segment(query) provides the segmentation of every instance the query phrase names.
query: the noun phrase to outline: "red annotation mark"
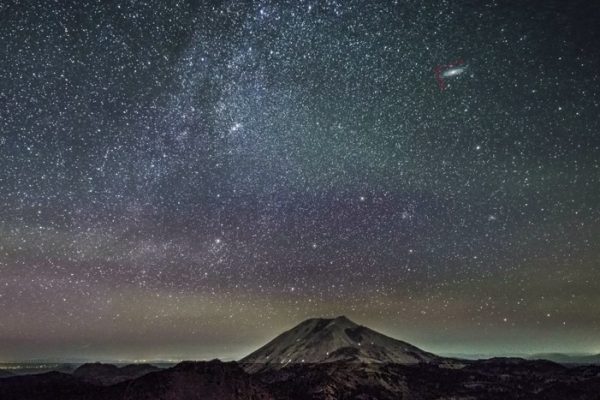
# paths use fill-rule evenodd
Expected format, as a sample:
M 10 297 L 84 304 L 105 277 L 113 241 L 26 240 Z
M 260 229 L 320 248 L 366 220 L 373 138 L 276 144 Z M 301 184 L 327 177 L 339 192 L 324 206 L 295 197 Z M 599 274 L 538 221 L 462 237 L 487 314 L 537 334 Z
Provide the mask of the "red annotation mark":
M 434 69 L 434 75 L 438 85 L 440 92 L 446 90 L 447 84 L 444 78 L 444 74 L 448 71 L 466 65 L 462 59 L 459 59 L 449 64 L 437 65 Z

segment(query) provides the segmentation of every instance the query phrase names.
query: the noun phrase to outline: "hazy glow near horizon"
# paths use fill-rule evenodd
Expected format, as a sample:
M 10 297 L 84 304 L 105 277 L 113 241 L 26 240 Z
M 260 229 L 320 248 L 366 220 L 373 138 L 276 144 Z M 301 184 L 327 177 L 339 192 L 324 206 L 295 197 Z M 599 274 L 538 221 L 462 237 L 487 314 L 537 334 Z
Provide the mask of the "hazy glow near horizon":
M 555 1 L 499 7 L 495 1 L 446 3 L 410 0 L 389 2 L 347 1 L 160 2 L 28 2 L 0 6 L 0 107 L 0 360 L 47 359 L 237 359 L 308 317 L 346 315 L 352 320 L 434 352 L 505 354 L 563 351 L 593 352 L 600 349 L 600 268 L 600 152 L 599 49 L 594 4 L 573 8 Z M 465 74 L 441 92 L 433 70 L 461 58 L 476 74 Z

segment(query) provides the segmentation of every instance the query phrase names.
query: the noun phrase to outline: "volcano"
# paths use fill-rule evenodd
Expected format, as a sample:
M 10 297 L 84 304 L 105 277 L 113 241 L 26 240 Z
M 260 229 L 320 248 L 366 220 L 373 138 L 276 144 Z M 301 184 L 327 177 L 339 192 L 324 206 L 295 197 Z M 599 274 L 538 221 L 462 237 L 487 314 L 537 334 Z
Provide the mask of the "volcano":
M 343 362 L 344 363 L 383 363 L 406 364 L 431 363 L 441 361 L 442 358 L 427 352 L 405 342 L 391 338 L 364 326 L 358 325 L 344 316 L 331 319 L 316 318 L 305 321 L 278 336 L 264 346 L 240 360 L 249 372 L 253 372 L 265 369 L 280 369 L 290 364 Z

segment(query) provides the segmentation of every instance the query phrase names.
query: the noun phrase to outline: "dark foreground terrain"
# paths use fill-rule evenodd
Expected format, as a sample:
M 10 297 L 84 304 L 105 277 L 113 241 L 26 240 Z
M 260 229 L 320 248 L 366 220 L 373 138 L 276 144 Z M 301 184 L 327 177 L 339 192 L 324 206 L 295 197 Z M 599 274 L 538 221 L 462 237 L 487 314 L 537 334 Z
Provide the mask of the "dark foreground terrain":
M 499 358 L 481 361 L 437 364 L 429 363 L 411 365 L 348 363 L 292 364 L 283 368 L 262 370 L 251 374 L 244 370 L 249 366 L 232 362 L 183 362 L 171 368 L 160 369 L 147 365 L 136 365 L 119 368 L 104 364 L 86 364 L 72 373 L 52 372 L 35 375 L 11 376 L 0 379 L 0 400 L 132 399 L 196 400 L 200 399 L 383 399 L 600 399 L 600 366 L 568 367 L 548 361 L 535 361 Z
M 339 400 L 343 399 L 380 400 L 414 399 L 457 400 L 488 399 L 567 400 L 600 399 L 600 366 L 567 366 L 549 361 L 514 358 L 498 358 L 476 361 L 470 361 L 441 357 L 353 322 L 344 316 L 333 318 L 311 318 L 282 333 L 238 362 L 184 362 L 164 368 L 146 364 L 119 366 L 107 364 L 83 364 L 73 371 L 62 370 L 34 375 L 8 376 L 0 379 L 0 400 L 229 400 L 238 399 L 267 400 L 306 399 Z

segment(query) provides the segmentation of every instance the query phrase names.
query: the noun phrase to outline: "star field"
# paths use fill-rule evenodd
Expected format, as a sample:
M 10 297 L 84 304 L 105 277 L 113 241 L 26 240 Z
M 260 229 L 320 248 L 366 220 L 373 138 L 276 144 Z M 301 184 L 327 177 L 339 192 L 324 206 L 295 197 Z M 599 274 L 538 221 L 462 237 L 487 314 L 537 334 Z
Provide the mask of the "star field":
M 306 317 L 343 315 L 431 351 L 505 354 L 544 351 L 600 351 L 599 279 L 600 241 L 600 56 L 596 23 L 600 7 L 589 2 L 443 1 L 175 1 L 8 2 L 0 5 L 0 341 L 0 361 L 40 358 L 75 359 L 169 359 L 238 358 Z M 448 89 L 440 91 L 433 70 L 459 59 L 466 62 L 465 72 L 447 79 Z

